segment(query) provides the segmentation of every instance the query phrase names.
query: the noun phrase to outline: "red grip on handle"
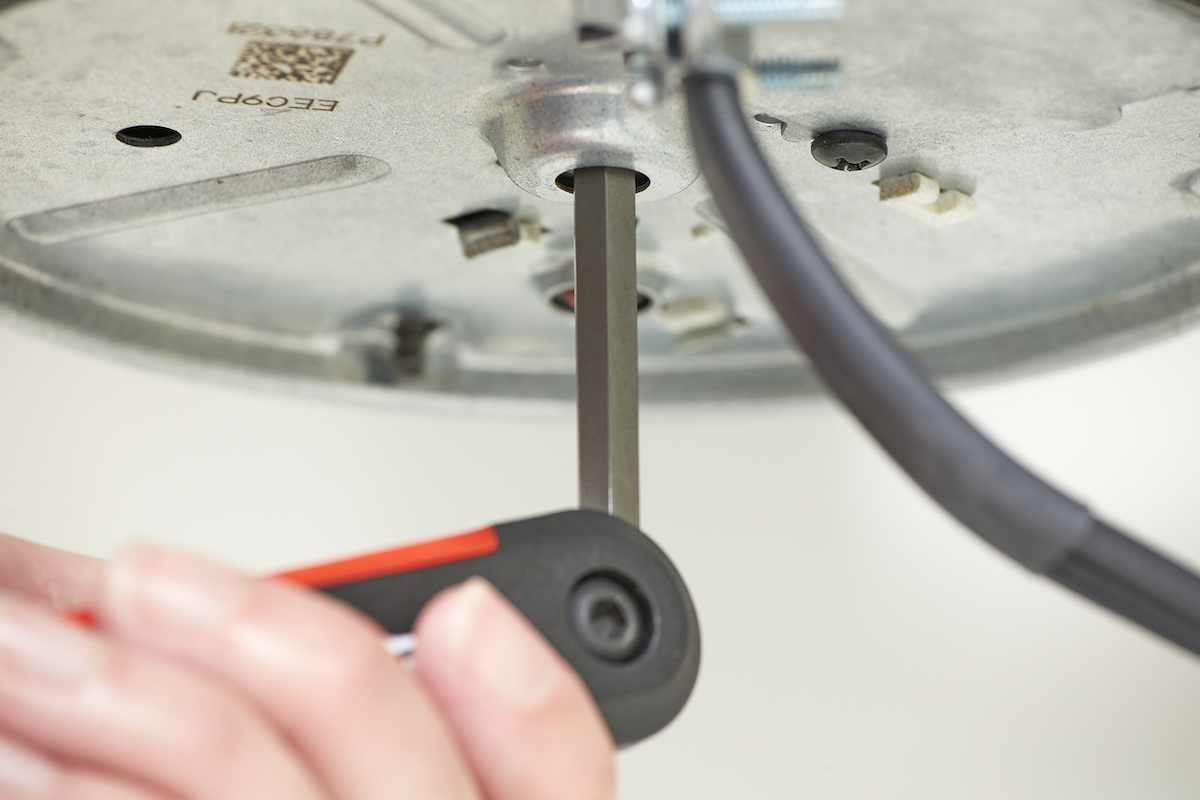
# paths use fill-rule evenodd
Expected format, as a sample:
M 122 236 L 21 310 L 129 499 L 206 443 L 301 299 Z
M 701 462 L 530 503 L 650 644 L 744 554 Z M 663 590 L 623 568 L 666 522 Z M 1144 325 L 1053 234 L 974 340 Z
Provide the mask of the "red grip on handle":
M 444 564 L 491 554 L 499 548 L 499 540 L 495 528 L 490 526 L 475 531 L 407 545 L 275 574 L 269 577 L 316 589 L 328 586 L 340 585 Z M 91 609 L 80 607 L 67 610 L 63 615 L 64 620 L 86 627 L 92 627 L 96 624 L 95 615 Z
M 337 561 L 280 573 L 271 577 L 300 584 L 310 588 L 318 588 L 340 585 L 444 564 L 491 554 L 499 548 L 499 540 L 494 526 L 475 531 L 412 544 Z

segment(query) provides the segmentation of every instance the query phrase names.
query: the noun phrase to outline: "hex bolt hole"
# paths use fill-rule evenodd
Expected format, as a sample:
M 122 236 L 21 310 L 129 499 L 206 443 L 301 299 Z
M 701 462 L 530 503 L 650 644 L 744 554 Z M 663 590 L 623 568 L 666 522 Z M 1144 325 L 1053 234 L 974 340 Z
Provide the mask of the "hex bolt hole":
M 182 135 L 177 131 L 166 127 L 153 125 L 139 125 L 125 128 L 119 131 L 115 135 L 118 140 L 127 145 L 137 147 L 160 147 L 172 145 L 182 140 Z
M 628 661 L 640 654 L 649 638 L 648 614 L 629 588 L 608 575 L 594 575 L 583 580 L 573 591 L 571 602 L 571 621 L 577 637 L 587 650 L 600 658 L 617 663 Z
M 555 181 L 556 186 L 563 191 L 573 195 L 574 191 L 574 170 L 568 170 L 557 177 Z M 649 188 L 651 181 L 647 176 L 639 172 L 635 172 L 635 193 L 639 193 Z

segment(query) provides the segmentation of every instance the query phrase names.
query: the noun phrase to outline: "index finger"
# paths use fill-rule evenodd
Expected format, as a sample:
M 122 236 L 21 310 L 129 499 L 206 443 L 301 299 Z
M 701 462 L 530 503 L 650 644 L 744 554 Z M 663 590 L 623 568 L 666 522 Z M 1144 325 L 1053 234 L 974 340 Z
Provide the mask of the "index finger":
M 389 800 L 396 797 L 438 798 L 442 800 L 477 800 L 478 794 L 472 774 L 458 750 L 454 737 L 418 681 L 381 648 L 382 629 L 349 607 L 324 596 L 283 583 L 250 579 L 193 558 L 142 548 L 115 562 L 100 610 L 105 627 L 127 641 L 181 659 L 242 690 L 292 740 L 339 800 Z
M 41 545 L 0 533 L 0 588 L 8 593 L 60 612 L 75 608 L 95 606 L 99 598 L 105 561 Z

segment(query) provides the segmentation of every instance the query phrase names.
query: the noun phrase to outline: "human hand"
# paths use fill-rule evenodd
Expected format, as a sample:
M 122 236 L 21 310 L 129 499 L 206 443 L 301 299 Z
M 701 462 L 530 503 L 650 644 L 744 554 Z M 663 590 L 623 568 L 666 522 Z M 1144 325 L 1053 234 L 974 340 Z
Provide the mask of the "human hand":
M 13 594 L 0 597 L 0 732 L 0 797 L 54 800 L 283 800 L 373 800 L 398 797 L 420 800 L 606 800 L 614 794 L 613 748 L 607 729 L 583 683 L 532 626 L 486 583 L 477 578 L 441 593 L 429 603 L 415 625 L 420 644 L 415 672 L 407 672 L 381 649 L 382 631 L 357 612 L 323 596 L 280 583 L 251 580 L 194 559 L 142 548 L 113 565 L 98 599 L 99 631 L 80 630 Z

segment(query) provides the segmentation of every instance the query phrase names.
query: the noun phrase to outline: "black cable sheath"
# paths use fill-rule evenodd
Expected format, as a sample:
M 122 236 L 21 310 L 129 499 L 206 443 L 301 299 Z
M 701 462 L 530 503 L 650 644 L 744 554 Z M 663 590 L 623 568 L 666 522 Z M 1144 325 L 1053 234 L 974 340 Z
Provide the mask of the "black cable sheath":
M 692 135 L 707 182 L 731 235 L 782 320 L 828 386 L 905 471 L 944 508 L 987 541 L 1034 572 L 1044 574 L 1194 652 L 1200 653 L 1200 577 L 1094 519 L 1086 508 L 1030 473 L 979 432 L 940 395 L 913 361 L 848 289 L 803 224 L 757 147 L 741 109 L 734 80 L 725 74 L 694 71 L 685 81 Z
M 1176 563 L 1098 520 L 1092 535 L 1083 546 L 1048 572 L 1047 576 L 1087 598 L 1200 655 L 1200 627 L 1197 623 L 1197 576 Z

